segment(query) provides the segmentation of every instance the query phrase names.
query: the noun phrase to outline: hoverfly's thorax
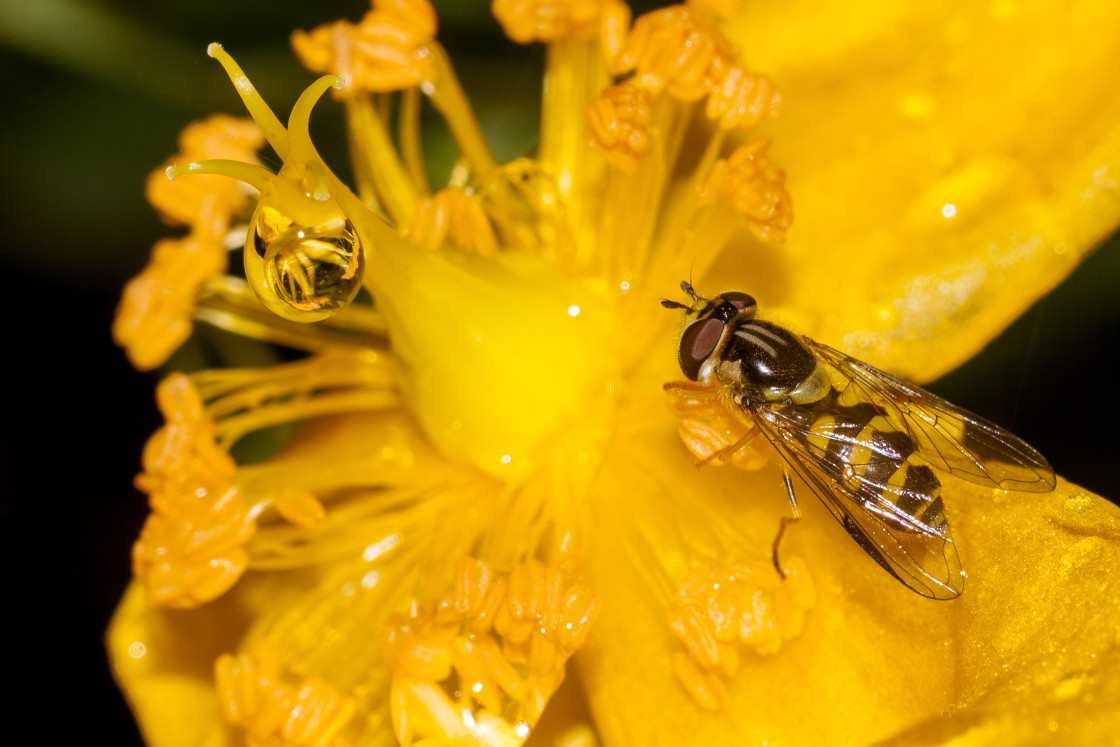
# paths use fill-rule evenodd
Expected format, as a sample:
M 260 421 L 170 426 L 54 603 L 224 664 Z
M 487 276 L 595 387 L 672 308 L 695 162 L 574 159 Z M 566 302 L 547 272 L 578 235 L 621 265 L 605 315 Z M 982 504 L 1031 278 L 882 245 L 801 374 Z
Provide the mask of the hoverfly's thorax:
M 721 382 L 746 391 L 748 400 L 810 402 L 818 400 L 827 393 L 829 386 L 827 373 L 813 354 L 798 336 L 774 324 L 756 319 L 742 319 L 728 326 L 726 338 L 721 349 L 717 375 Z

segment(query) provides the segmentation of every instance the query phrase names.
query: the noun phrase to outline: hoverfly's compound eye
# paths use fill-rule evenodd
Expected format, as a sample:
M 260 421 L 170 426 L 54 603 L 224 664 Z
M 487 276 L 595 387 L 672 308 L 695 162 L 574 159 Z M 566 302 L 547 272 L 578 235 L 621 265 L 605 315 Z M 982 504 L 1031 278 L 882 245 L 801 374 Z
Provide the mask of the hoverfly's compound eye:
M 724 293 L 719 296 L 719 299 L 734 306 L 738 310 L 751 309 L 757 306 L 757 302 L 751 295 L 741 292 L 732 291 Z
M 701 367 L 713 352 L 722 334 L 726 323 L 716 318 L 710 318 L 691 324 L 681 336 L 679 348 L 679 361 L 682 371 L 687 378 L 694 381 L 698 379 Z

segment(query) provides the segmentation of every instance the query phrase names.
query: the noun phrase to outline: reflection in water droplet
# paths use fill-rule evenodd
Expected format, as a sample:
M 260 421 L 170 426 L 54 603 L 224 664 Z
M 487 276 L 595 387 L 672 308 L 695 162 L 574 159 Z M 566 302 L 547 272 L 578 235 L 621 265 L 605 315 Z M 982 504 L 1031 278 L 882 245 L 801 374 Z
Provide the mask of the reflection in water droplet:
M 360 290 L 364 266 L 362 247 L 352 225 L 341 213 L 329 221 L 313 226 L 298 225 L 277 209 L 262 203 L 256 211 L 244 253 L 246 275 L 263 303 L 274 312 L 294 321 L 318 321 L 348 306 Z

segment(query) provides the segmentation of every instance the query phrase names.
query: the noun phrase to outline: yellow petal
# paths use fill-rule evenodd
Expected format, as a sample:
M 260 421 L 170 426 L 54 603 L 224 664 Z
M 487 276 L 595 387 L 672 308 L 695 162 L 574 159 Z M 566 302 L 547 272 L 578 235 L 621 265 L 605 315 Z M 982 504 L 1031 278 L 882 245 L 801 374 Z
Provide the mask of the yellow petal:
M 1031 0 L 911 5 L 867 0 L 852 3 L 800 0 L 792 3 L 750 3 L 728 28 L 749 66 L 766 72 L 782 90 L 785 104 L 780 118 L 757 128 L 775 141 L 771 157 L 787 171 L 797 217 L 784 246 L 741 256 L 731 276 L 807 334 L 911 378 L 927 381 L 967 359 L 1034 301 L 1068 275 L 1084 255 L 1115 229 L 1120 212 L 1120 98 L 1115 95 L 1113 71 L 1120 68 L 1120 50 L 1111 31 L 1120 25 L 1120 5 L 1089 0 L 1058 5 Z

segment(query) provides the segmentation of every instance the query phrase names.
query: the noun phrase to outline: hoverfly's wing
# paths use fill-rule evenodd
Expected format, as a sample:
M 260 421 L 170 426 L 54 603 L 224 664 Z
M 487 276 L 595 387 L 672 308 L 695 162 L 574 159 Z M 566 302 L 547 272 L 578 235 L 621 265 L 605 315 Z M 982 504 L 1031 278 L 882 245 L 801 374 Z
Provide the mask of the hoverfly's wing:
M 812 406 L 777 406 L 760 408 L 754 413 L 757 424 L 784 459 L 816 494 L 861 548 L 888 572 L 919 595 L 936 599 L 952 599 L 960 595 L 963 579 L 961 565 L 941 508 L 940 487 L 929 466 L 905 464 L 907 459 L 891 445 L 891 433 L 858 456 L 853 456 L 863 424 L 825 413 L 823 420 Z M 928 475 L 924 491 L 913 485 L 899 487 L 888 482 L 888 477 L 902 470 Z
M 885 416 L 913 439 L 918 456 L 933 466 L 973 483 L 1012 491 L 1048 492 L 1056 486 L 1053 469 L 1041 454 L 1021 439 L 992 423 L 929 392 L 804 336 L 803 341 L 841 376 L 842 382 L 833 381 L 843 403 L 869 402 L 882 409 Z

